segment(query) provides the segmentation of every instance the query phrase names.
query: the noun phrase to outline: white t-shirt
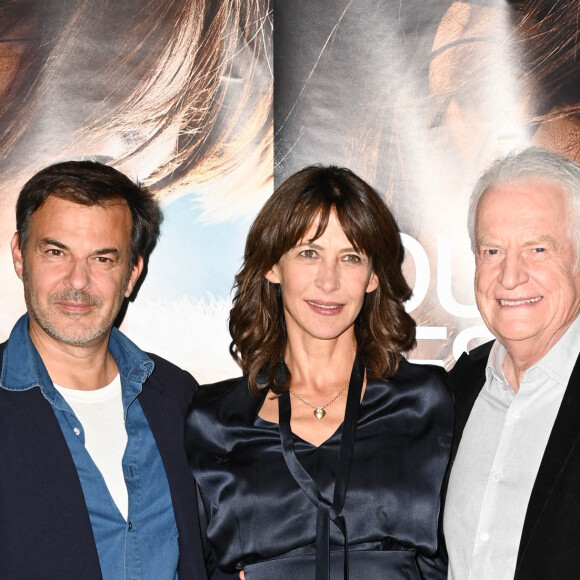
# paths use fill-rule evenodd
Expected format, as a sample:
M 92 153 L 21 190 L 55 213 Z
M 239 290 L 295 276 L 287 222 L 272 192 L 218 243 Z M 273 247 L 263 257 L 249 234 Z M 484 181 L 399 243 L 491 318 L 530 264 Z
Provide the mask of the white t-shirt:
M 107 386 L 94 390 L 82 390 L 67 388 L 54 384 L 55 387 L 71 407 L 84 430 L 85 446 L 93 461 L 101 473 L 111 496 L 124 518 L 128 518 L 128 494 L 123 472 L 122 461 L 128 439 L 125 426 L 120 376 L 117 374 L 113 381 Z

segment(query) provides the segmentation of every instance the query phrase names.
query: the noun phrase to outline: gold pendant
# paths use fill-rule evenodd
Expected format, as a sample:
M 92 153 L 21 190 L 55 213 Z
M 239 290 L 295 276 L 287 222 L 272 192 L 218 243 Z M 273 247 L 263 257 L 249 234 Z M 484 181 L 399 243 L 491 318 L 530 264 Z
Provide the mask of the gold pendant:
M 314 411 L 314 416 L 318 419 L 320 420 L 321 419 L 326 415 L 326 413 L 323 407 L 317 406 Z

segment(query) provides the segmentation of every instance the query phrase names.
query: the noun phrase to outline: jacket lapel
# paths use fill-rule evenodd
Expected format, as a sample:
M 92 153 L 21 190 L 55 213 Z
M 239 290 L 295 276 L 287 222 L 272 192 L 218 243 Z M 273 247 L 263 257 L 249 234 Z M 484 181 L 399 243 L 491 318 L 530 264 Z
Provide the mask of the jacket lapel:
M 454 398 L 455 406 L 455 419 L 453 440 L 451 452 L 451 463 L 453 462 L 466 424 L 474 404 L 485 382 L 485 370 L 493 340 L 473 350 L 469 353 L 464 353 L 449 374 L 450 384 Z
M 189 469 L 185 453 L 184 440 L 184 409 L 180 409 L 180 404 L 171 397 L 166 396 L 161 382 L 153 374 L 144 384 L 139 400 L 148 421 L 157 444 L 168 479 L 179 536 L 180 559 L 179 564 L 179 579 L 206 579 L 206 573 L 204 559 L 201 547 L 201 536 L 196 501 L 195 482 Z
M 565 393 L 544 453 L 531 495 L 524 523 L 518 556 L 518 566 L 523 556 L 531 537 L 535 531 L 539 520 L 551 497 L 552 492 L 569 457 L 574 448 L 580 443 L 580 430 L 579 426 L 580 410 L 580 356 L 576 362 Z

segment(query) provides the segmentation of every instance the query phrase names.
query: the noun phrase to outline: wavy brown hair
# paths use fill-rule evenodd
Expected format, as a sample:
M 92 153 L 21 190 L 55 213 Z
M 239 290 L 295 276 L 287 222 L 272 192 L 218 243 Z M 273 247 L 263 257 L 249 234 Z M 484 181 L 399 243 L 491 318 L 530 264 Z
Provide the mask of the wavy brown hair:
M 403 250 L 395 220 L 378 193 L 368 184 L 346 168 L 311 166 L 297 172 L 281 184 L 261 210 L 250 229 L 246 243 L 243 265 L 235 279 L 233 305 L 230 314 L 231 354 L 249 378 L 250 389 L 256 394 L 261 387 L 268 386 L 279 395 L 289 387 L 290 375 L 283 385 L 276 374 L 277 365 L 284 355 L 287 337 L 280 287 L 266 280 L 265 275 L 288 251 L 299 243 L 315 219 L 320 218 L 313 240 L 319 238 L 327 227 L 331 210 L 335 211 L 346 236 L 355 249 L 366 254 L 379 281 L 378 288 L 365 296 L 364 304 L 355 322 L 355 332 L 358 348 L 365 356 L 370 379 L 392 374 L 397 368 L 403 352 L 415 345 L 415 323 L 402 305 L 412 294 L 402 272 Z

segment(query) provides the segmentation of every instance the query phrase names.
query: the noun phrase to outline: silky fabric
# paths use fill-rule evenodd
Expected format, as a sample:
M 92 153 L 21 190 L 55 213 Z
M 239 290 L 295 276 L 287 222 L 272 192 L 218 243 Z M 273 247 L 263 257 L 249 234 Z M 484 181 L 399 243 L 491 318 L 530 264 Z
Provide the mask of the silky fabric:
M 438 524 L 440 487 L 448 459 L 453 423 L 452 400 L 446 385 L 444 370 L 437 367 L 414 365 L 402 360 L 397 372 L 387 380 L 368 380 L 360 407 L 346 498 L 342 512 L 347 527 L 350 558 L 350 580 L 422 578 L 446 578 L 445 564 L 438 557 Z M 246 377 L 205 386 L 198 392 L 188 419 L 186 437 L 191 466 L 199 487 L 208 523 L 205 532 L 212 559 L 225 571 L 245 570 L 247 580 L 293 577 L 314 578 L 316 543 L 317 509 L 291 475 L 283 456 L 279 426 L 257 416 L 267 392 L 256 398 L 249 391 Z M 316 447 L 294 435 L 294 450 L 297 458 L 318 487 L 325 501 L 332 503 L 342 431 L 342 425 L 326 442 Z M 330 578 L 343 578 L 344 536 L 335 524 L 330 522 Z
M 283 452 L 286 465 L 297 483 L 317 509 L 317 523 L 315 580 L 330 580 L 330 522 L 332 521 L 342 532 L 344 540 L 344 579 L 349 580 L 349 549 L 346 522 L 342 512 L 347 492 L 359 411 L 365 372 L 362 356 L 358 354 L 354 363 L 350 379 L 345 412 L 334 487 L 332 505 L 329 504 L 321 493 L 316 483 L 302 466 L 295 453 L 293 435 L 291 428 L 291 407 L 290 394 L 288 390 L 278 397 L 279 409 L 279 425 Z M 283 363 L 277 367 L 288 370 Z M 287 383 L 285 378 L 280 384 Z

